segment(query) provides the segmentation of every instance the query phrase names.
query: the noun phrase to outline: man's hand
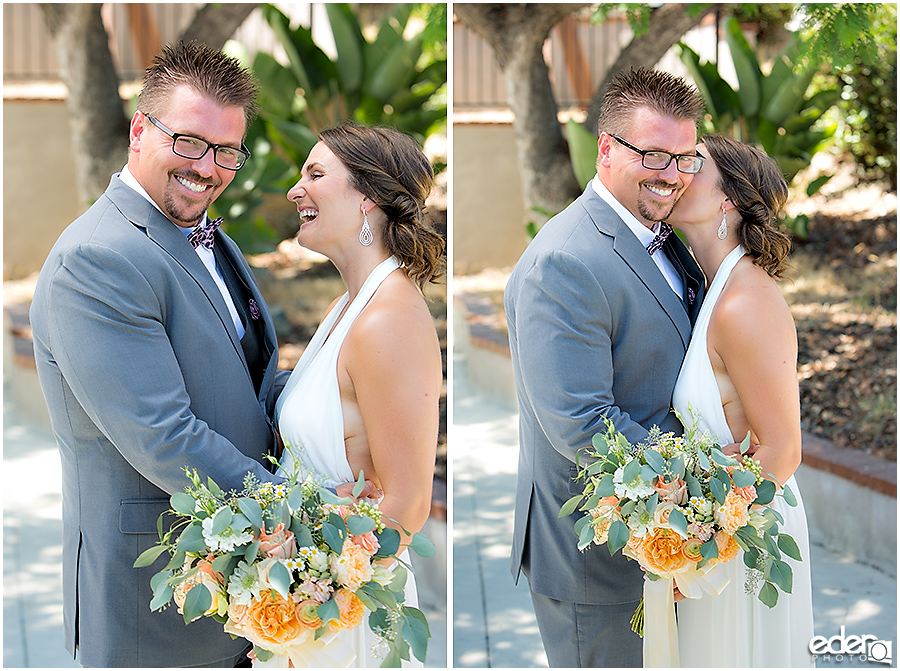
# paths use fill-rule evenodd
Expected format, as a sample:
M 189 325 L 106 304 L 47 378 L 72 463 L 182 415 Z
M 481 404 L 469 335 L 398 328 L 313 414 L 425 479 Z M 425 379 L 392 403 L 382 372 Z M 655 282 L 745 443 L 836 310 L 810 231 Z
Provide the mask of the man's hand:
M 358 500 L 367 499 L 379 499 L 383 497 L 383 493 L 371 480 L 365 480 L 363 490 L 357 498 Z M 353 489 L 356 483 L 354 482 L 339 484 L 335 489 L 337 496 L 344 498 L 353 498 Z

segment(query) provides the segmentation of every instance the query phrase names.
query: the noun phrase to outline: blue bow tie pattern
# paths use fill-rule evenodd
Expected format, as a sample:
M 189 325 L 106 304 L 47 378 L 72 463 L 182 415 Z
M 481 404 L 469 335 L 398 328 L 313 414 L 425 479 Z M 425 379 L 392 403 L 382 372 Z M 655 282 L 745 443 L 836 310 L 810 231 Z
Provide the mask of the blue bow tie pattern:
M 200 245 L 204 246 L 207 250 L 212 250 L 214 246 L 214 233 L 222 224 L 224 220 L 220 217 L 210 222 L 206 225 L 197 227 L 186 237 L 195 250 Z

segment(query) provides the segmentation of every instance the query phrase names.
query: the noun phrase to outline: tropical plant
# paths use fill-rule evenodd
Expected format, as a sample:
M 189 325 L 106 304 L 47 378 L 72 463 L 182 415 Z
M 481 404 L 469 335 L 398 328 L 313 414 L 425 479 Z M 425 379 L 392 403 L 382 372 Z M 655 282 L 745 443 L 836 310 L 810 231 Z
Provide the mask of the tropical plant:
M 253 155 L 232 184 L 217 201 L 217 209 L 229 223 L 228 231 L 247 252 L 279 238 L 257 212 L 266 194 L 284 194 L 299 177 L 299 170 L 322 129 L 345 122 L 387 125 L 413 135 L 420 143 L 446 123 L 446 50 L 435 46 L 441 42 L 427 35 L 436 20 L 432 6 L 401 3 L 379 23 L 375 37 L 369 40 L 349 3 L 325 3 L 337 55 L 333 60 L 315 43 L 311 29 L 303 26 L 291 27 L 289 17 L 272 5 L 263 5 L 262 12 L 288 57 L 286 66 L 264 51 L 256 54 L 251 66 L 260 84 L 261 113 L 248 132 L 247 144 Z M 411 21 L 417 12 L 424 13 L 433 23 Z M 249 61 L 246 51 L 238 57 Z M 229 47 L 240 52 L 238 44 Z

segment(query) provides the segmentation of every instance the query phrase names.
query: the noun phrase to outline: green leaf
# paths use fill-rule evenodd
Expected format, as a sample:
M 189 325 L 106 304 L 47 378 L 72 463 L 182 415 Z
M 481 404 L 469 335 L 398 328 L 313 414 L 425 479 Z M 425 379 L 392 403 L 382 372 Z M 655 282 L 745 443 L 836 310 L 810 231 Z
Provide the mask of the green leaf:
M 591 516 L 585 516 L 578 522 L 588 522 L 575 530 L 579 537 L 577 549 L 582 550 L 589 546 L 593 542 L 595 535 L 594 528 L 591 523 Z
M 296 485 L 291 489 L 287 498 L 288 507 L 293 512 L 301 510 L 303 506 L 304 499 L 302 486 Z
M 671 510 L 668 520 L 669 521 L 669 525 L 683 537 L 687 539 L 687 520 L 681 511 L 676 508 Z
M 718 557 L 718 546 L 714 537 L 712 538 L 701 545 L 700 552 L 702 557 L 706 560 L 710 560 Z
M 627 526 L 618 519 L 611 524 L 609 531 L 607 544 L 611 555 L 620 550 L 626 545 L 629 538 L 629 531 Z
M 748 430 L 747 434 L 741 443 L 740 447 L 740 451 L 741 455 L 746 454 L 749 450 L 751 442 L 750 440 L 751 432 Z
M 353 498 L 358 498 L 362 492 L 365 486 L 365 481 L 364 472 L 361 468 L 357 480 L 353 488 L 352 492 Z
M 789 564 L 783 561 L 775 559 L 769 564 L 766 571 L 767 577 L 781 589 L 784 593 L 791 593 L 792 589 L 792 570 Z
M 325 522 L 322 526 L 322 534 L 323 538 L 330 548 L 337 554 L 341 554 L 343 547 L 344 537 L 340 530 L 332 524 Z
M 634 458 L 626 464 L 623 471 L 623 475 L 622 479 L 623 483 L 629 483 L 639 476 L 640 472 L 641 464 L 639 459 Z
M 318 616 L 322 621 L 325 624 L 332 620 L 340 620 L 340 612 L 336 601 L 332 598 L 322 604 L 317 608 L 316 612 Z
M 573 513 L 583 498 L 583 494 L 579 494 L 572 497 L 563 504 L 558 514 L 558 518 L 563 518 Z
M 180 537 L 176 546 L 177 550 L 189 553 L 203 553 L 208 549 L 202 534 L 202 526 L 198 523 L 194 523 L 185 528 Z
M 309 526 L 295 519 L 294 519 L 291 526 L 291 530 L 294 534 L 298 547 L 309 547 L 315 545 Z
M 347 529 L 349 534 L 355 536 L 360 536 L 374 530 L 376 525 L 373 519 L 364 515 L 350 515 L 347 520 Z
M 169 603 L 174 593 L 173 588 L 171 584 L 165 583 L 159 587 L 159 589 L 154 591 L 154 595 L 149 606 L 152 611 L 159 610 Z
M 170 498 L 170 503 L 174 511 L 179 515 L 188 516 L 192 515 L 195 511 L 195 501 L 193 497 L 184 492 L 175 492 Z
M 582 187 L 590 182 L 597 170 L 598 144 L 598 137 L 586 129 L 582 124 L 570 119 L 565 125 L 565 133 L 569 148 L 570 161 L 578 183 Z M 598 437 L 603 440 L 604 448 L 601 454 L 606 454 L 608 450 L 605 439 L 600 433 L 594 436 L 594 447 L 597 448 L 597 441 Z
M 794 507 L 798 505 L 797 499 L 789 486 L 786 483 L 782 489 L 782 495 L 785 501 L 789 506 Z
M 248 563 L 252 563 L 256 559 L 259 549 L 260 543 L 259 539 L 250 543 L 246 548 L 244 553 L 244 557 Z
M 793 537 L 784 533 L 778 534 L 777 545 L 783 553 L 789 557 L 798 561 L 802 561 L 801 552 L 796 542 Z
M 436 552 L 435 544 L 425 535 L 417 531 L 413 536 L 411 541 L 408 547 L 421 557 L 426 558 L 434 556 Z
M 207 487 L 212 495 L 220 500 L 224 495 L 224 493 L 211 477 L 207 477 Z
M 685 473 L 684 478 L 687 484 L 689 492 L 691 496 L 702 497 L 703 493 L 702 487 L 700 481 L 690 473 Z
M 739 464 L 733 457 L 726 455 L 719 450 L 715 448 L 711 450 L 711 455 L 714 462 L 721 466 L 734 466 Z
M 157 560 L 160 555 L 168 549 L 168 547 L 164 545 L 155 545 L 143 552 L 133 564 L 133 568 L 142 568 L 152 565 Z
M 737 470 L 732 473 L 732 477 L 735 487 L 743 488 L 751 485 L 755 485 L 756 481 L 756 477 L 752 472 L 741 470 Z
M 402 661 L 399 653 L 395 648 L 391 648 L 379 668 L 400 668 L 402 665 Z
M 276 561 L 270 568 L 268 573 L 269 581 L 274 589 L 284 598 L 288 598 L 290 590 L 291 580 L 290 572 L 280 561 Z
M 655 450 L 644 450 L 644 457 L 647 461 L 647 465 L 654 470 L 657 475 L 665 475 L 666 471 L 666 461 L 660 453 Z
M 380 545 L 377 553 L 374 557 L 381 558 L 395 556 L 399 549 L 401 539 L 399 531 L 387 526 L 381 534 L 376 534 Z
M 253 649 L 254 656 L 261 662 L 267 662 L 274 657 L 274 653 L 264 649 L 254 644 Z
M 754 547 L 749 547 L 743 551 L 743 563 L 749 568 L 756 569 L 760 553 L 758 549 Z
M 598 433 L 593 436 L 592 441 L 592 445 L 598 454 L 602 456 L 607 456 L 609 449 L 609 444 L 605 435 Z
M 408 642 L 414 656 L 420 661 L 424 663 L 427 649 L 427 645 L 430 635 L 427 625 L 417 618 L 406 615 L 406 609 L 403 610 L 404 618 L 402 630 L 403 639 Z
M 765 479 L 761 484 L 756 487 L 757 497 L 753 504 L 766 505 L 771 503 L 774 498 L 777 488 L 773 481 Z
M 355 92 L 360 88 L 363 78 L 362 37 L 360 27 L 354 14 L 346 3 L 326 3 L 326 9 L 337 53 L 336 63 L 342 87 L 348 92 Z
M 212 596 L 205 584 L 200 583 L 193 586 L 188 592 L 185 598 L 183 609 L 183 614 L 185 625 L 203 616 L 206 611 L 211 607 L 212 601 Z
M 720 505 L 724 504 L 726 496 L 725 486 L 721 481 L 716 478 L 711 478 L 709 482 L 710 490 L 716 500 Z
M 772 583 L 767 581 L 763 586 L 760 591 L 758 598 L 760 601 L 770 608 L 772 608 L 777 604 L 778 598 L 778 591 Z
M 220 535 L 232 525 L 233 514 L 229 506 L 224 506 L 214 514 L 211 531 L 211 535 Z
M 615 496 L 615 491 L 614 474 L 608 474 L 601 478 L 596 488 L 596 492 L 600 497 Z

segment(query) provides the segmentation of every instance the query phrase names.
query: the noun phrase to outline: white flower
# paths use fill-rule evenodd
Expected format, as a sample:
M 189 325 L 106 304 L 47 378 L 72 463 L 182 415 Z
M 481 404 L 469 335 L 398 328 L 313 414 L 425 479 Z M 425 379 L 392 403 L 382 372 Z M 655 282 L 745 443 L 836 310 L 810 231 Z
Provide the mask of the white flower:
M 694 511 L 695 511 L 699 521 L 701 521 L 712 517 L 714 508 L 713 502 L 705 498 L 695 497 L 691 497 L 689 502 Z
M 382 586 L 386 586 L 392 582 L 394 575 L 392 570 L 380 564 L 375 563 L 372 566 L 374 572 L 373 575 L 372 580 Z
M 298 553 L 299 557 L 305 560 L 310 568 L 315 571 L 322 572 L 326 571 L 329 567 L 329 562 L 327 554 L 313 546 L 306 546 L 299 548 Z
M 642 538 L 646 535 L 654 521 L 653 516 L 647 511 L 645 503 L 641 500 L 637 505 L 627 520 L 627 525 L 634 537 Z
M 232 602 L 241 605 L 248 606 L 252 598 L 258 598 L 260 591 L 260 584 L 258 580 L 258 572 L 255 566 L 251 566 L 244 561 L 240 561 L 236 567 L 228 583 L 227 590 Z
M 636 500 L 652 496 L 656 491 L 642 480 L 638 474 L 632 481 L 625 483 L 623 481 L 624 471 L 625 465 L 615 471 L 614 478 L 615 493 L 618 498 L 626 498 Z
M 214 552 L 219 551 L 228 553 L 233 551 L 235 547 L 239 546 L 252 541 L 254 536 L 249 531 L 237 532 L 230 526 L 219 534 L 212 534 L 213 516 L 203 519 L 202 526 L 202 534 L 206 543 L 210 550 Z

